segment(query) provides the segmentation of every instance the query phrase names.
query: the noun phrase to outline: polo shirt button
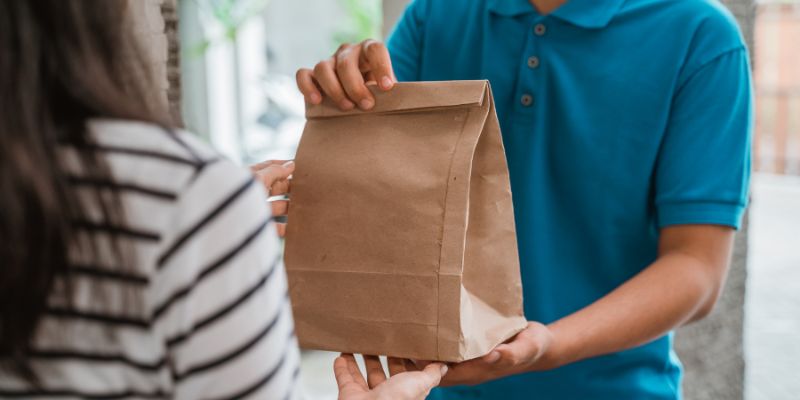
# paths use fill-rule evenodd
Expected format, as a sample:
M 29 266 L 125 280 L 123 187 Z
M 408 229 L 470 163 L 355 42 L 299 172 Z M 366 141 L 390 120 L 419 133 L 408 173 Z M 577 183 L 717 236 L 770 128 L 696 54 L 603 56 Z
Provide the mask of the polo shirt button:
M 534 26 L 534 31 L 535 35 L 539 36 L 543 36 L 546 32 L 546 27 L 544 24 L 540 23 Z
M 528 107 L 532 105 L 533 103 L 533 97 L 529 94 L 523 94 L 521 97 L 520 101 L 523 106 Z
M 532 56 L 528 58 L 527 63 L 528 67 L 532 69 L 537 69 L 540 63 L 539 58 L 535 56 Z

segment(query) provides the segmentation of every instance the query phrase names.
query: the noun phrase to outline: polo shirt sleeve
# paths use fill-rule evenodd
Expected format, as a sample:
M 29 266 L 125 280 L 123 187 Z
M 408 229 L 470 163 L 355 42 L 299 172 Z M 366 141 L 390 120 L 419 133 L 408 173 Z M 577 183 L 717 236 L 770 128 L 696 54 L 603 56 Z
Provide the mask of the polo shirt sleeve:
M 426 0 L 414 0 L 409 4 L 387 41 L 387 45 L 396 77 L 400 81 L 420 81 L 420 67 L 426 15 L 428 6 Z
M 686 68 L 679 80 L 673 100 L 668 124 L 655 170 L 655 202 L 658 227 L 683 224 L 712 224 L 739 228 L 747 202 L 750 173 L 750 150 L 752 115 L 750 69 L 746 48 L 739 47 L 724 52 L 699 65 Z

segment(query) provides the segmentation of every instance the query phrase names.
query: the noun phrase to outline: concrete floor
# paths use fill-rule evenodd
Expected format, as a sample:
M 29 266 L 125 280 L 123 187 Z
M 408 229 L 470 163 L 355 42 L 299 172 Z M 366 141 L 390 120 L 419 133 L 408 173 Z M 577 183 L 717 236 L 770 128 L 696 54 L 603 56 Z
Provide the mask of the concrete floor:
M 746 360 L 746 400 L 792 400 L 800 398 L 800 177 L 757 175 L 753 183 L 753 198 L 751 208 L 750 254 L 747 285 L 745 346 Z
M 304 351 L 302 355 L 302 361 L 300 381 L 304 392 L 304 399 L 309 400 L 337 400 L 337 388 L 333 373 L 333 363 L 338 353 L 334 353 L 318 351 Z
M 746 400 L 794 400 L 800 398 L 800 178 L 768 175 L 756 175 L 753 180 L 751 213 L 750 252 L 746 306 L 746 328 L 745 343 L 747 363 Z M 332 364 L 336 354 L 312 351 L 304 353 L 301 380 L 308 400 L 336 400 L 336 387 L 332 372 Z

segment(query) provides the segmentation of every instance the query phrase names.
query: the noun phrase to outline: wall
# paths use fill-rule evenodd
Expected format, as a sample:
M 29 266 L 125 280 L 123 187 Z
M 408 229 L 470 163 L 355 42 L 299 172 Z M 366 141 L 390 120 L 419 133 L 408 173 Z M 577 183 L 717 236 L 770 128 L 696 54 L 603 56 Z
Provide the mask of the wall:
M 293 0 L 291 1 L 271 1 L 265 11 L 266 34 L 268 43 L 269 67 L 269 72 L 273 74 L 282 74 L 293 77 L 297 69 L 301 67 L 311 68 L 320 60 L 331 55 L 337 49 L 337 44 L 331 39 L 346 17 L 339 1 L 321 0 Z
M 166 74 L 168 83 L 167 90 L 167 97 L 173 117 L 178 124 L 182 123 L 180 102 L 181 104 L 181 79 L 180 48 L 178 22 L 179 18 L 177 7 L 177 0 L 162 0 L 161 8 L 161 12 L 164 22 L 164 32 L 167 42 L 167 63 Z
M 754 67 L 756 71 L 757 107 L 757 132 L 754 145 L 754 169 L 765 172 L 800 175 L 800 67 L 800 52 L 797 47 L 800 36 L 800 2 L 790 3 L 759 3 L 755 36 L 758 51 L 754 60 Z
M 139 36 L 146 57 L 151 60 L 153 72 L 158 81 L 161 90 L 156 101 L 161 101 L 168 104 L 176 121 L 180 121 L 179 105 L 180 101 L 180 84 L 179 51 L 177 29 L 177 17 L 175 0 L 130 0 L 129 4 L 133 20 L 134 33 Z
M 743 342 L 744 330 L 744 305 L 746 292 L 748 247 L 748 225 L 746 220 L 743 229 L 737 233 L 732 264 L 723 294 L 714 312 L 706 319 L 677 331 L 676 348 L 685 366 L 686 372 L 684 385 L 685 399 L 690 400 L 744 399 L 745 363 Z M 723 1 L 736 16 L 752 54 L 755 17 L 754 0 L 728 0 Z

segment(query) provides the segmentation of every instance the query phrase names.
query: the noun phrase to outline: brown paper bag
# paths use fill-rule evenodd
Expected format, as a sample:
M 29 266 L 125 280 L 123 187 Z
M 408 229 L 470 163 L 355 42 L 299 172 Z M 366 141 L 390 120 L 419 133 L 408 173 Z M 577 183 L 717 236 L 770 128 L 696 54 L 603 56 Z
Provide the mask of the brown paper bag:
M 307 109 L 308 121 L 300 143 L 292 187 L 285 256 L 297 333 L 302 348 L 457 362 L 481 356 L 522 330 L 527 323 L 523 316 L 519 265 L 508 172 L 490 88 L 487 81 L 455 81 L 451 82 L 400 83 L 386 94 L 373 88 L 377 103 L 374 110 L 341 112 L 330 101 Z

